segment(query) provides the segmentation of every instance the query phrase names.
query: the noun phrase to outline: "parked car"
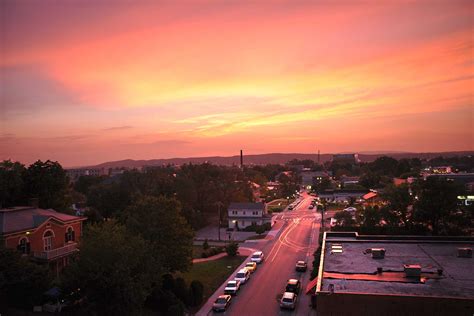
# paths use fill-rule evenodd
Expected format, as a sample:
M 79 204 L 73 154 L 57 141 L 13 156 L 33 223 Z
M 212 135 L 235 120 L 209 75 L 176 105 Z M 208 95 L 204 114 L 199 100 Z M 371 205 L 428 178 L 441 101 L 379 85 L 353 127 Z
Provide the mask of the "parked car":
M 213 304 L 213 310 L 217 312 L 224 311 L 227 309 L 231 302 L 231 295 L 220 295 Z
M 257 266 L 256 262 L 254 262 L 250 261 L 252 262 L 247 262 L 245 266 L 245 268 L 246 268 L 252 273 L 256 271 L 257 267 Z
M 228 282 L 224 290 L 224 294 L 235 295 L 236 295 L 238 291 L 240 288 L 240 281 L 235 279 Z
M 289 309 L 293 310 L 296 308 L 297 296 L 295 293 L 291 292 L 285 292 L 282 297 L 280 301 L 280 308 L 285 309 Z
M 288 210 L 293 210 L 294 208 L 294 206 L 293 205 L 289 205 L 288 208 Z
M 251 259 L 252 262 L 261 263 L 264 261 L 264 253 L 261 251 L 257 251 L 252 254 Z
M 238 280 L 242 284 L 246 283 L 249 279 L 250 277 L 250 273 L 248 269 L 244 268 L 240 270 L 239 270 L 236 275 L 235 280 Z
M 296 279 L 289 279 L 286 286 L 285 292 L 291 292 L 297 294 L 299 293 L 301 285 L 300 281 Z
M 305 272 L 307 269 L 307 263 L 304 261 L 297 261 L 297 262 L 295 267 L 296 271 L 301 272 Z
M 352 213 L 356 212 L 358 210 L 354 207 L 347 207 L 349 208 L 345 208 L 343 211 L 349 212 Z
M 314 205 L 312 203 L 309 207 L 309 209 L 313 209 L 314 207 Z

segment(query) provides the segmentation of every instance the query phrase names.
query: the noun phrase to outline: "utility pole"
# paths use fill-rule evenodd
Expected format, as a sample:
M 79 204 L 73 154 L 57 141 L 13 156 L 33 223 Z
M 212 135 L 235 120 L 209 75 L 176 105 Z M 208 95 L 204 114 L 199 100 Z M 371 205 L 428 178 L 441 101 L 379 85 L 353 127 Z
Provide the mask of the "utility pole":
M 216 204 L 218 208 L 218 238 L 219 242 L 221 240 L 220 236 L 221 216 L 221 208 L 223 205 L 224 204 L 220 201 L 218 201 L 214 204 Z

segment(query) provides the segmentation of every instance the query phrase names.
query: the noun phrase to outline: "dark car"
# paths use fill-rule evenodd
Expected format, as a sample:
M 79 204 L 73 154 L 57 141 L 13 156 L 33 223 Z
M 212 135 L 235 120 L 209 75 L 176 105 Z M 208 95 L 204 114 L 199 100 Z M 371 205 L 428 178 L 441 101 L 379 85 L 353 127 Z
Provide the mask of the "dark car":
M 285 292 L 291 292 L 297 294 L 299 293 L 301 285 L 300 281 L 296 279 L 289 279 L 286 286 Z
M 231 295 L 220 295 L 216 300 L 213 305 L 213 310 L 217 312 L 224 311 L 225 311 L 230 304 L 231 300 Z
M 307 263 L 304 261 L 297 261 L 295 268 L 296 271 L 301 272 L 305 272 L 307 269 Z

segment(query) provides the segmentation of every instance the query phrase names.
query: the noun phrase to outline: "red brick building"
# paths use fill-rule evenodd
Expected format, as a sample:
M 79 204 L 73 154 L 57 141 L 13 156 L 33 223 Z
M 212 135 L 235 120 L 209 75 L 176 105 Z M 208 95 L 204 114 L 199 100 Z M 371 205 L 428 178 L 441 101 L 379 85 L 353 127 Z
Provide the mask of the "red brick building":
M 69 263 L 70 257 L 78 251 L 78 246 L 82 233 L 82 222 L 87 218 L 74 216 L 57 212 L 51 209 L 41 209 L 34 207 L 14 207 L 12 208 L 0 209 L 0 233 L 6 247 L 12 249 L 16 249 L 24 255 L 41 262 L 48 263 L 52 271 L 57 274 Z

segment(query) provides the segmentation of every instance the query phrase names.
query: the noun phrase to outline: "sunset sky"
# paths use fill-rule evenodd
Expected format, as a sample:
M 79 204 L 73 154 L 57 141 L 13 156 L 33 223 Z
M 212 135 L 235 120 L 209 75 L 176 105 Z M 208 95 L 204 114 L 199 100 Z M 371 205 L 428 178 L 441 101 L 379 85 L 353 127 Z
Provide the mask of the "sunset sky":
M 249 154 L 276 152 L 315 152 L 318 148 L 324 153 L 355 151 L 446 151 L 474 149 L 473 123 L 474 57 L 474 1 L 287 1 L 72 1 L 1 1 L 0 12 L 0 159 L 14 159 L 28 164 L 38 159 L 56 159 L 65 166 L 78 166 L 123 159 L 145 159 L 215 155 L 235 155 L 242 149 Z

